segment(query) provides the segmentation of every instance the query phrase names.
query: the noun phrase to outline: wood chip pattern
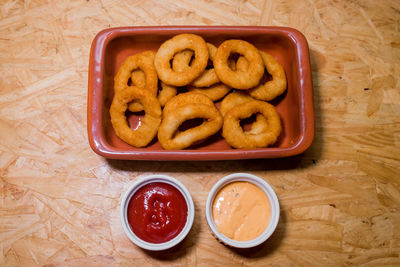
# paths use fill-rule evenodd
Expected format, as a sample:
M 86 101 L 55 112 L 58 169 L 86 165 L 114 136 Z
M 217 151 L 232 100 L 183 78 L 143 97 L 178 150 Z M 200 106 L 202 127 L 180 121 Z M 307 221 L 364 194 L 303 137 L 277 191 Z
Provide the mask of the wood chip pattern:
M 269 264 L 279 266 L 400 265 L 400 25 L 400 2 L 395 0 L 330 0 L 236 1 L 210 0 L 121 1 L 117 0 L 88 1 L 1 0 L 0 8 L 0 266 L 195 266 L 224 265 L 263 266 Z M 316 137 L 312 147 L 303 155 L 287 159 L 213 162 L 134 162 L 107 160 L 93 153 L 87 142 L 86 123 L 87 79 L 90 44 L 96 33 L 105 28 L 128 25 L 273 25 L 294 27 L 303 32 L 309 41 L 315 91 Z M 197 212 L 193 228 L 186 240 L 175 249 L 162 253 L 146 252 L 133 245 L 124 234 L 119 221 L 118 209 L 122 193 L 136 178 L 155 173 L 170 174 L 183 182 L 192 193 Z M 248 172 L 266 179 L 276 190 L 282 209 L 280 222 L 274 235 L 261 247 L 244 251 L 237 251 L 221 245 L 211 234 L 205 221 L 204 210 L 207 193 L 218 179 L 233 172 Z

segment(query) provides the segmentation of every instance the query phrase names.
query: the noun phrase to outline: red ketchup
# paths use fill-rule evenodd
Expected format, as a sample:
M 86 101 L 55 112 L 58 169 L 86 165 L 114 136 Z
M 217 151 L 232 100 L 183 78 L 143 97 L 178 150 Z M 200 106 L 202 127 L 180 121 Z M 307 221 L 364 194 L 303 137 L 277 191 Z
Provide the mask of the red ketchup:
M 145 185 L 135 192 L 129 203 L 127 215 L 128 215 L 128 221 L 133 232 L 142 240 L 152 243 L 164 243 L 176 237 L 182 230 L 186 223 L 188 210 L 186 202 L 184 197 L 180 191 L 170 184 L 159 182 L 153 182 Z

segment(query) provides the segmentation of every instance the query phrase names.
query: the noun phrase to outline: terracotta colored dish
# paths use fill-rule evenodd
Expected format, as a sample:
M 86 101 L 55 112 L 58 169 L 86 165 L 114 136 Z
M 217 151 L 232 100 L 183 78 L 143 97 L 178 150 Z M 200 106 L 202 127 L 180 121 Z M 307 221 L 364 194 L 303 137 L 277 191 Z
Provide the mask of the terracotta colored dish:
M 305 37 L 295 29 L 279 27 L 178 26 L 162 26 L 160 27 L 127 27 L 106 29 L 97 34 L 92 43 L 89 66 L 88 95 L 88 108 L 87 112 L 88 128 L 88 134 L 90 145 L 96 153 L 107 158 L 137 160 L 223 160 L 261 158 L 276 158 L 296 155 L 305 151 L 311 144 L 314 137 L 314 119 L 313 92 L 308 45 Z M 286 92 L 272 102 L 276 107 L 281 117 L 283 130 L 277 142 L 271 147 L 259 149 L 232 149 L 218 134 L 200 145 L 183 150 L 175 151 L 163 150 L 156 139 L 145 148 L 135 148 L 125 143 L 116 136 L 110 122 L 109 110 L 113 95 L 113 79 L 120 65 L 127 56 L 147 50 L 157 50 L 161 43 L 179 33 L 192 33 L 200 35 L 207 41 L 217 46 L 224 40 L 235 38 L 246 40 L 258 48 L 271 54 L 281 63 L 286 72 L 288 87 Z M 132 116 L 128 118 L 130 125 L 134 127 L 138 121 L 138 116 Z

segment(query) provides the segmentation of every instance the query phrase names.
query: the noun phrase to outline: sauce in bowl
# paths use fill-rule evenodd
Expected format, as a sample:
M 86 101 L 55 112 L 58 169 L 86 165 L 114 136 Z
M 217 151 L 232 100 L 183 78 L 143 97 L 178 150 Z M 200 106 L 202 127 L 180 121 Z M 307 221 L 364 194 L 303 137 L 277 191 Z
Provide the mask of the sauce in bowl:
M 136 191 L 130 200 L 127 212 L 127 218 L 130 226 L 135 235 L 144 241 L 157 244 L 166 242 L 177 236 L 185 226 L 188 214 L 188 209 L 185 198 L 179 190 L 170 184 L 161 182 L 153 182 L 143 186 Z
M 238 241 L 246 241 L 254 239 L 261 235 L 265 230 L 270 222 L 271 212 L 270 202 L 265 192 L 259 187 L 252 183 L 245 181 L 237 181 L 225 185 L 216 195 L 213 202 L 212 211 L 213 220 L 219 232 L 231 239 Z

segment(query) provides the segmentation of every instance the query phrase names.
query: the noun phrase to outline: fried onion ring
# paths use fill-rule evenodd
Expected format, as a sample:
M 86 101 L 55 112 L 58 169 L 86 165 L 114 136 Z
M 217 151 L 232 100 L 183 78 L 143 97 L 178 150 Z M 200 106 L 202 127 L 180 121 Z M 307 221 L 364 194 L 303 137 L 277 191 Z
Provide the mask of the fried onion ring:
M 197 87 L 208 87 L 220 82 L 220 81 L 216 73 L 214 67 L 207 69 L 197 78 L 193 81 L 191 83 L 192 86 Z M 207 43 L 207 46 L 209 54 L 209 58 L 212 63 L 214 59 L 217 49 L 213 44 Z
M 260 51 L 266 70 L 272 77 L 272 80 L 268 81 L 263 84 L 258 85 L 257 87 L 253 88 L 248 91 L 251 96 L 259 100 L 269 101 L 284 93 L 287 87 L 287 82 L 285 72 L 282 66 L 277 62 L 275 58 L 266 52 Z M 236 66 L 238 70 L 245 70 L 248 68 L 248 64 L 247 60 L 243 57 L 239 57 L 237 61 Z
M 203 94 L 209 97 L 212 101 L 216 101 L 221 99 L 222 98 L 230 91 L 229 87 L 222 83 L 218 83 L 208 87 L 204 87 L 198 88 L 190 85 L 186 87 L 189 92 L 195 92 Z
M 141 53 L 130 56 L 122 63 L 114 79 L 114 89 L 115 95 L 122 91 L 129 86 L 129 78 L 136 85 L 135 88 L 145 88 L 155 96 L 156 96 L 158 87 L 157 86 L 157 82 L 158 82 L 156 70 L 154 66 L 155 51 L 146 51 Z M 143 107 L 140 103 L 134 102 L 129 104 L 129 110 L 133 112 L 142 111 Z M 144 72 L 145 82 L 144 82 L 145 86 L 142 87 L 143 81 L 140 81 L 141 78 L 139 72 L 134 72 L 137 70 L 141 70 Z M 137 79 L 132 79 L 133 74 Z
M 249 91 L 250 96 L 260 100 L 269 101 L 284 93 L 287 87 L 287 82 L 285 72 L 281 64 L 271 55 L 265 52 L 261 51 L 260 52 L 262 58 L 267 72 L 272 76 L 272 80 L 258 86 L 250 90 Z
M 222 134 L 228 144 L 235 148 L 251 149 L 256 148 L 262 148 L 275 143 L 282 130 L 281 122 L 279 115 L 274 106 L 266 102 L 255 100 L 254 101 L 250 101 L 235 107 L 226 112 L 224 119 Z M 254 133 L 244 132 L 240 124 L 241 119 L 249 118 L 252 114 L 256 114 L 258 113 L 262 114 L 267 119 L 268 127 L 265 131 L 259 132 L 255 134 Z
M 189 104 L 203 104 L 211 107 L 215 107 L 213 102 L 210 98 L 203 94 L 194 92 L 189 92 L 181 94 L 180 94 L 170 99 L 166 104 L 163 110 L 163 117 L 165 117 L 169 112 L 173 112 L 179 107 Z
M 253 101 L 254 99 L 245 93 L 244 92 L 236 91 L 237 92 L 233 92 L 226 96 L 221 102 L 220 108 L 219 109 L 223 117 L 224 115 L 225 117 L 226 112 L 233 108 L 234 107 L 250 101 Z
M 206 68 L 209 56 L 206 43 L 202 37 L 192 34 L 181 34 L 173 37 L 162 44 L 156 54 L 154 64 L 160 80 L 167 84 L 177 86 L 184 86 L 188 84 L 198 77 Z M 171 68 L 170 62 L 176 53 L 180 52 L 188 49 L 194 51 L 194 59 L 188 68 L 181 72 L 176 71 Z
M 200 76 L 189 84 L 195 87 L 208 87 L 217 83 L 221 82 L 215 72 L 214 67 L 206 69 Z M 193 53 L 183 53 L 184 51 L 175 55 L 172 66 L 175 71 L 182 71 L 186 68 L 190 66 L 191 57 L 193 56 Z M 213 62 L 217 49 L 215 46 L 209 43 L 206 43 L 208 48 L 209 56 L 209 61 Z M 190 49 L 189 52 L 193 52 Z
M 172 63 L 172 67 L 174 71 L 182 72 L 189 64 L 193 55 L 193 51 L 189 50 L 183 50 L 175 55 L 173 60 Z M 161 88 L 158 93 L 158 99 L 160 103 L 161 107 L 164 107 L 167 101 L 168 101 L 177 94 L 178 90 L 179 89 L 175 86 L 169 85 L 161 81 L 160 82 L 160 86 Z
M 224 83 L 233 88 L 244 90 L 254 87 L 258 84 L 264 72 L 264 68 L 263 61 L 257 48 L 245 41 L 241 40 L 227 40 L 220 45 L 217 50 L 214 61 L 214 68 L 219 79 Z M 228 64 L 229 56 L 234 53 L 237 53 L 244 56 L 250 64 L 246 71 L 237 70 L 235 71 L 230 68 Z
M 254 98 L 260 100 L 268 101 L 272 100 L 286 91 L 287 85 L 286 76 L 283 67 L 269 54 L 265 52 L 260 51 L 266 70 L 272 77 L 272 80 L 268 81 L 263 84 L 261 84 L 256 87 L 249 90 L 248 93 Z M 248 68 L 248 64 L 247 60 L 243 57 L 239 57 L 236 63 L 236 68 L 239 70 L 245 70 Z
M 161 121 L 161 108 L 157 99 L 147 90 L 131 86 L 121 91 L 115 95 L 112 103 L 110 109 L 111 122 L 115 132 L 118 137 L 130 145 L 137 147 L 143 147 L 150 143 L 156 135 Z M 145 111 L 145 115 L 141 120 L 140 126 L 135 130 L 131 129 L 128 124 L 125 114 L 129 103 L 134 100 L 138 100 L 143 106 Z
M 183 50 L 175 55 L 173 60 L 172 63 L 172 67 L 174 71 L 182 72 L 190 63 L 191 59 L 193 55 L 193 51 L 189 50 Z M 161 106 L 164 107 L 167 101 L 168 101 L 177 94 L 178 90 L 179 89 L 175 86 L 169 85 L 161 81 L 160 80 L 160 85 L 161 89 L 158 93 L 158 99 L 160 103 Z
M 162 147 L 169 150 L 182 149 L 186 148 L 198 141 L 203 140 L 219 131 L 223 123 L 222 117 L 217 109 L 208 105 L 200 104 L 188 104 L 175 109 L 174 113 L 170 112 L 163 116 L 163 119 L 158 132 L 158 139 Z M 178 128 L 185 121 L 196 118 L 201 118 L 206 120 L 200 125 L 181 132 Z
M 159 92 L 157 97 L 161 107 L 164 107 L 167 102 L 177 94 L 177 89 L 175 86 L 171 86 L 166 84 L 161 81 L 160 82 L 161 89 Z
M 224 98 L 221 102 L 221 104 L 219 110 L 223 117 L 225 116 L 226 112 L 235 107 L 250 101 L 254 101 L 254 99 L 248 95 L 243 92 L 233 92 Z M 266 130 L 268 127 L 268 123 L 266 118 L 261 114 L 256 114 L 256 116 L 255 120 L 251 125 L 251 126 L 250 130 L 244 132 L 247 134 L 257 134 L 261 132 Z

